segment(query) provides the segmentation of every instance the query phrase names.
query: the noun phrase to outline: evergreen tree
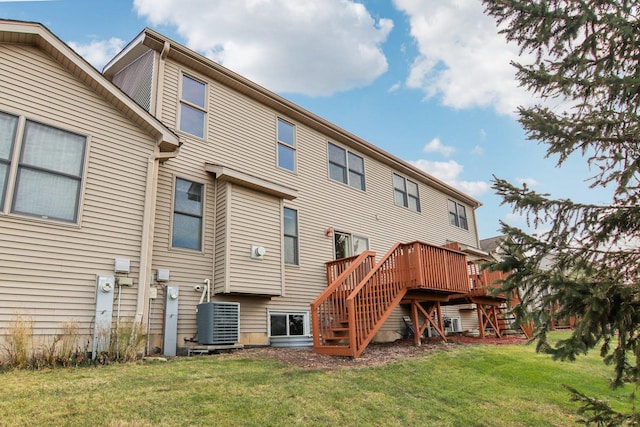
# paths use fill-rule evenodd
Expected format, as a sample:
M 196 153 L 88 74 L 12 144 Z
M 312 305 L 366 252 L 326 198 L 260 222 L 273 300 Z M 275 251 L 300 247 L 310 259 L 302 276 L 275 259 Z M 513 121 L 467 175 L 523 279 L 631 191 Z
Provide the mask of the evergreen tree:
M 535 54 L 534 64 L 514 64 L 521 84 L 541 101 L 532 108 L 519 107 L 519 119 L 529 138 L 547 146 L 547 157 L 557 157 L 559 168 L 571 154 L 582 156 L 594 173 L 590 180 L 591 188 L 604 187 L 612 194 L 609 204 L 601 205 L 558 199 L 495 178 L 493 187 L 506 203 L 527 217 L 530 225 L 549 227 L 549 232 L 535 236 L 528 235 L 520 229 L 501 224 L 507 237 L 503 247 L 506 257 L 491 268 L 515 272 L 503 284 L 503 292 L 519 294 L 521 302 L 514 310 L 520 321 L 533 321 L 537 328 L 537 349 L 552 354 L 555 358 L 572 360 L 591 349 L 598 348 L 605 362 L 612 364 L 616 373 L 611 386 L 633 383 L 635 389 L 640 384 L 640 229 L 640 116 L 640 3 L 636 0 L 483 0 L 488 14 L 496 19 L 508 40 L 518 44 L 522 52 Z M 604 425 L 640 421 L 640 416 L 613 413 L 607 405 L 573 390 L 573 396 L 584 403 L 591 416 L 589 421 Z M 569 338 L 551 345 L 547 342 L 547 333 L 553 320 L 576 317 L 575 329 Z M 548 107 L 552 101 L 562 106 L 554 109 Z M 541 269 L 545 260 L 549 266 Z

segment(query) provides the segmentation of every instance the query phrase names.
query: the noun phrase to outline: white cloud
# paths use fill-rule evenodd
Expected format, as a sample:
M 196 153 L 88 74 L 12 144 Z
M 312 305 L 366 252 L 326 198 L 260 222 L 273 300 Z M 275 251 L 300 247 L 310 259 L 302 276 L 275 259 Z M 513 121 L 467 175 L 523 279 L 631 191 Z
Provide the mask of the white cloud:
M 482 128 L 479 130 L 480 138 L 482 139 L 486 139 L 487 135 L 487 132 L 483 129 Z
M 412 65 L 406 86 L 422 90 L 427 98 L 438 96 L 444 105 L 455 108 L 492 107 L 499 113 L 513 115 L 518 105 L 529 105 L 532 97 L 519 87 L 515 79 L 515 69 L 509 63 L 518 56 L 518 48 L 514 45 L 507 45 L 504 37 L 498 34 L 494 20 L 483 13 L 484 8 L 480 0 L 434 0 L 430 1 L 394 0 L 395 6 L 408 15 L 411 27 L 411 34 L 415 39 L 419 54 Z
M 455 151 L 455 147 L 444 145 L 437 137 L 433 139 L 423 147 L 423 151 L 428 153 L 436 152 L 441 154 L 446 157 L 448 157 Z
M 401 82 L 396 82 L 389 88 L 387 92 L 390 93 L 391 93 L 395 92 L 401 88 Z
M 80 44 L 72 41 L 68 43 L 68 45 L 91 64 L 98 69 L 100 69 L 119 52 L 121 51 L 125 44 L 123 40 L 114 37 L 107 40 L 94 40 L 87 44 Z
M 518 178 L 520 177 L 516 178 L 516 181 L 521 184 L 525 184 L 530 187 L 537 186 L 541 184 L 536 180 L 535 179 L 530 177 L 528 178 Z
M 479 145 L 476 145 L 471 152 L 472 154 L 476 155 L 480 155 L 484 154 L 484 148 Z
M 313 96 L 324 95 L 368 85 L 387 70 L 388 64 L 381 47 L 394 25 L 390 19 L 374 19 L 363 4 L 350 0 L 165 0 L 134 0 L 134 7 L 138 14 L 148 19 L 151 24 L 173 26 L 186 41 L 186 45 L 237 72 L 276 92 L 294 92 Z
M 459 176 L 463 173 L 464 167 L 455 161 L 451 160 L 444 162 L 432 161 L 424 159 L 408 162 L 431 175 L 472 196 L 479 196 L 490 190 L 489 183 L 482 181 L 465 181 L 459 180 Z

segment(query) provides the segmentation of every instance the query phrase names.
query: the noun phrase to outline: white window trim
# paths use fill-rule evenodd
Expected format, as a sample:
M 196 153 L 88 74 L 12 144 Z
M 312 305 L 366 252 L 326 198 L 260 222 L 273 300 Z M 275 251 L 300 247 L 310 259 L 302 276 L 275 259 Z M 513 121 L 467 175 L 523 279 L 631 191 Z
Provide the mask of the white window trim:
M 181 71 L 179 79 L 179 90 L 177 114 L 177 123 L 176 130 L 181 133 L 200 140 L 207 140 L 208 130 L 209 93 L 209 85 L 205 79 L 195 76 L 194 74 Z M 201 137 L 181 129 L 182 111 L 181 105 L 183 104 L 200 111 L 204 113 L 203 128 L 203 136 Z M 204 85 L 205 96 L 204 103 L 204 108 L 194 104 L 182 98 L 183 90 L 183 82 L 185 76 Z
M 267 329 L 268 337 L 271 338 L 272 337 L 271 330 L 271 315 L 304 315 L 304 328 L 303 335 L 279 335 L 275 337 L 311 337 L 310 315 L 310 311 L 296 310 L 267 310 Z M 287 329 L 288 331 L 288 324 Z
M 332 244 L 333 248 L 333 259 L 336 260 L 336 247 L 335 242 L 336 234 L 348 235 L 350 237 L 351 245 L 351 250 L 352 254 L 349 256 L 355 256 L 354 251 L 355 253 L 354 242 L 354 237 L 362 239 L 366 239 L 367 243 L 367 249 L 365 250 L 370 250 L 371 246 L 371 241 L 369 237 L 361 235 L 360 234 L 341 231 L 333 228 Z

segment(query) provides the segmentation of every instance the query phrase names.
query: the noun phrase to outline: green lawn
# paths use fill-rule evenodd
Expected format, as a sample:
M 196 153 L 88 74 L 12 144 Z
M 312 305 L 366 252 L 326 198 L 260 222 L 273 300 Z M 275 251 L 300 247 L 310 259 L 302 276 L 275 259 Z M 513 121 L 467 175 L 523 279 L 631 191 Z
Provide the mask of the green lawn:
M 387 426 L 549 426 L 575 425 L 577 404 L 569 401 L 569 394 L 560 385 L 566 383 L 587 393 L 608 399 L 616 409 L 627 410 L 630 389 L 611 391 L 606 386 L 611 373 L 595 353 L 574 363 L 552 362 L 548 356 L 535 354 L 533 346 L 481 346 L 452 346 L 451 350 L 426 353 L 424 357 L 372 368 L 313 371 L 285 365 L 274 361 L 245 358 L 241 354 L 185 358 L 168 362 L 134 363 L 96 368 L 61 369 L 41 371 L 7 371 L 0 373 L 0 425 L 141 426 L 215 425 L 220 426 L 285 426 L 289 425 L 348 426 L 382 425 Z

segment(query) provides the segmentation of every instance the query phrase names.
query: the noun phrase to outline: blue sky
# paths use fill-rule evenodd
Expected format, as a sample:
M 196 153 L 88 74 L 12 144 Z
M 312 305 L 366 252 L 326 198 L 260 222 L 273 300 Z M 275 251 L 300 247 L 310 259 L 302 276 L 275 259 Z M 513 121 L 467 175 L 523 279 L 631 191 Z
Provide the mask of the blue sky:
M 492 20 L 484 15 L 480 0 L 215 0 L 72 0 L 0 1 L 0 18 L 41 22 L 99 69 L 147 25 L 237 72 L 475 197 L 484 204 L 477 212 L 480 239 L 498 235 L 499 220 L 527 229 L 524 219 L 514 215 L 490 189 L 492 175 L 517 183 L 527 182 L 532 189 L 576 201 L 605 202 L 606 193 L 589 189 L 586 180 L 591 175 L 583 159 L 575 155 L 558 170 L 555 159 L 544 159 L 544 147 L 526 139 L 514 113 L 518 105 L 535 103 L 535 99 L 517 87 L 509 61 L 516 58 L 517 47 L 507 45 L 498 33 Z

